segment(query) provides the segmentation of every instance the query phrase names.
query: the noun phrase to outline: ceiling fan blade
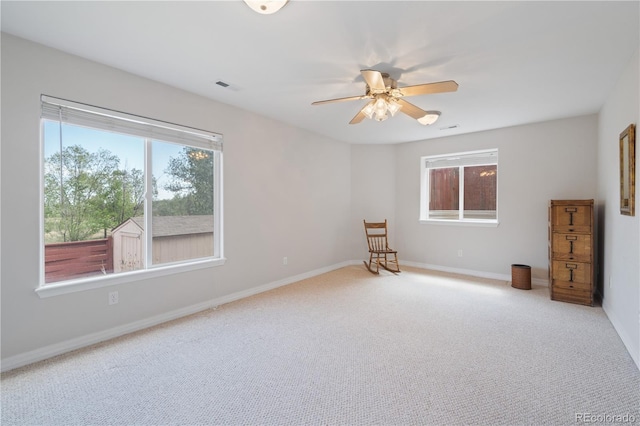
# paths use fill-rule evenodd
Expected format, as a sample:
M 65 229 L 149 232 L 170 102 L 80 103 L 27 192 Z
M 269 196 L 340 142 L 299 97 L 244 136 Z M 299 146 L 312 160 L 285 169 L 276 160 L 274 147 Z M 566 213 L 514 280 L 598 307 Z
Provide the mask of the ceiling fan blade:
M 353 96 L 351 97 L 339 98 L 327 100 L 317 101 L 312 103 L 312 105 L 319 105 L 329 103 L 346 101 L 355 100 L 359 100 L 364 99 L 367 97 L 365 96 Z
M 458 85 L 454 80 L 440 82 L 409 86 L 398 88 L 404 96 L 410 96 L 430 94 L 449 92 L 457 91 Z
M 357 124 L 361 122 L 366 116 L 362 111 L 361 109 L 353 118 L 349 123 L 350 124 Z
M 386 91 L 386 88 L 383 76 L 379 71 L 371 70 L 361 70 L 361 73 L 365 81 L 369 87 L 371 91 L 382 92 Z
M 402 107 L 400 111 L 410 116 L 416 120 L 425 116 L 427 112 L 420 108 L 406 101 L 401 98 L 397 99 L 397 101 Z

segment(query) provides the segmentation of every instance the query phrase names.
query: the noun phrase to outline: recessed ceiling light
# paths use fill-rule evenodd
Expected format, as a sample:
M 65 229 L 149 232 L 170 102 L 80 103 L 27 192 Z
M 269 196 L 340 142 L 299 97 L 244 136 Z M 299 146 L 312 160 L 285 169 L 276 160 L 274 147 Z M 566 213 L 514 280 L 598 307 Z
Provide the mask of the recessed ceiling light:
M 288 0 L 281 1 L 269 0 L 244 0 L 247 5 L 255 11 L 261 14 L 272 14 L 284 7 Z

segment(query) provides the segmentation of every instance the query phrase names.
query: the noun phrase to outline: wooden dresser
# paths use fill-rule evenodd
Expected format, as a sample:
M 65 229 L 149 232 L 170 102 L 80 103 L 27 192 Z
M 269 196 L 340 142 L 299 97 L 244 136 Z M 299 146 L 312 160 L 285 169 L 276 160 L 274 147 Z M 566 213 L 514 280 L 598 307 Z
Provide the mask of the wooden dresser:
M 594 236 L 594 200 L 551 200 L 549 206 L 549 278 L 551 299 L 554 300 L 593 306 L 594 302 L 594 261 L 595 257 Z

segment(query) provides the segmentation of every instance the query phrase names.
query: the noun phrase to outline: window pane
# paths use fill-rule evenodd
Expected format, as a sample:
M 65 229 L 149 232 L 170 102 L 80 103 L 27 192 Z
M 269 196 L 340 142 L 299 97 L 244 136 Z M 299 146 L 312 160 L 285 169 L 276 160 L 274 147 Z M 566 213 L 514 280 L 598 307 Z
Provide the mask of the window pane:
M 457 220 L 459 217 L 459 168 L 442 168 L 429 170 L 430 195 L 429 200 L 429 218 L 434 219 L 453 219 Z
M 144 216 L 144 139 L 105 131 L 43 120 L 44 160 L 44 205 L 45 283 L 143 268 L 142 241 L 143 221 L 131 227 L 126 244 L 114 243 L 113 232 L 124 225 L 130 218 Z
M 488 165 L 484 166 L 464 167 L 464 206 L 463 217 L 466 219 L 496 219 L 497 194 L 497 165 Z
M 222 263 L 221 215 L 213 213 L 221 211 L 220 184 L 216 178 L 222 161 L 222 137 L 218 134 L 65 100 L 42 96 L 41 109 L 43 200 L 43 236 L 42 285 L 61 281 L 78 280 L 72 284 L 82 285 L 107 275 L 147 269 L 153 266 L 179 262 L 188 267 L 192 260 L 207 259 L 197 267 Z M 98 281 L 107 284 L 121 279 L 114 277 Z
M 421 157 L 420 210 L 420 220 L 425 221 L 431 219 L 456 221 L 463 221 L 469 223 L 484 222 L 497 224 L 497 175 L 498 149 L 473 151 Z
M 214 215 L 213 197 L 214 193 L 214 152 L 207 150 L 157 141 L 152 142 L 153 169 L 153 182 L 154 190 L 152 208 L 153 213 L 152 218 L 152 263 L 156 265 L 214 256 Z

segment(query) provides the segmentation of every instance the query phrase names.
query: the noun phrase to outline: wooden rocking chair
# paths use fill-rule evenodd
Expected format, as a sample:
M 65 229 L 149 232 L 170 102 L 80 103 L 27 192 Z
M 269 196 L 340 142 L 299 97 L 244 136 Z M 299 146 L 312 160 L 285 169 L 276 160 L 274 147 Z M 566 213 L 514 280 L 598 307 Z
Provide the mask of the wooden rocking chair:
M 370 256 L 369 262 L 363 261 L 369 271 L 375 274 L 379 274 L 379 267 L 381 266 L 385 269 L 393 273 L 400 272 L 397 256 L 397 251 L 390 249 L 388 245 L 387 236 L 387 222 L 385 218 L 385 222 L 367 222 L 364 220 L 364 224 Z M 372 269 L 372 263 L 375 263 L 376 269 Z

